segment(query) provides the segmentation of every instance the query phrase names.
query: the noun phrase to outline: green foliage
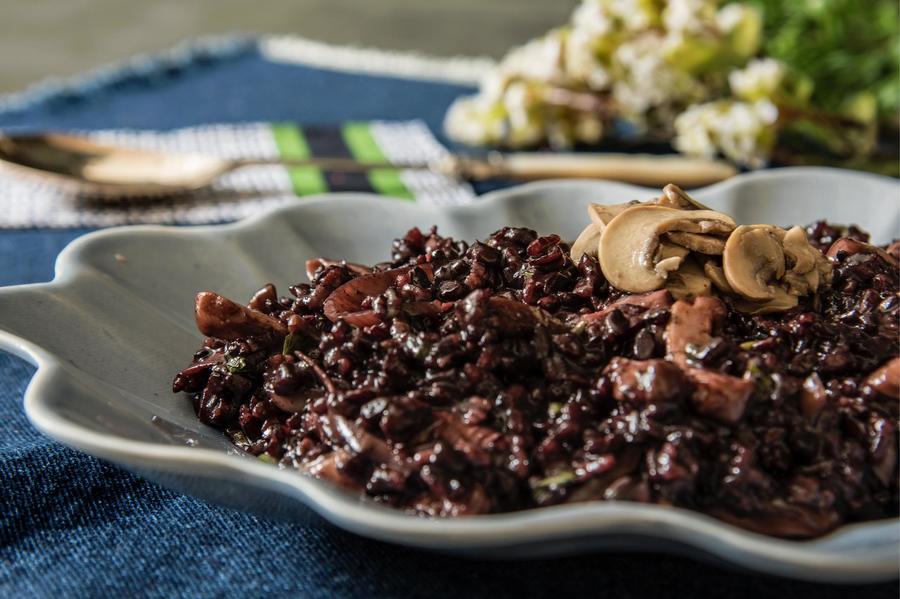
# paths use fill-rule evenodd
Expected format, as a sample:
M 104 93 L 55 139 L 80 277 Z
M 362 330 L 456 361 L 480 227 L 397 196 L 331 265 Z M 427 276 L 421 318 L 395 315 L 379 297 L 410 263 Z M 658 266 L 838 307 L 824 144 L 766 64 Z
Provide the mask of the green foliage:
M 895 117 L 900 107 L 900 17 L 897 0 L 745 0 L 763 9 L 764 18 L 763 54 L 781 60 L 798 72 L 812 79 L 815 85 L 811 100 L 814 105 L 836 111 L 848 109 L 847 103 L 857 94 L 869 92 L 875 96 L 880 113 Z

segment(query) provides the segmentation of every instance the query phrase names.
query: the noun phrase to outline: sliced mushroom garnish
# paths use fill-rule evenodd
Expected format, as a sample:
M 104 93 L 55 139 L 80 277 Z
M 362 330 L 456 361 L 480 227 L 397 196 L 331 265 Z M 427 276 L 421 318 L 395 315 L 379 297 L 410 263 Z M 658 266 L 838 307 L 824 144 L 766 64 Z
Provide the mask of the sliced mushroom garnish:
M 633 200 L 626 203 L 608 205 L 602 204 L 597 204 L 593 203 L 588 205 L 588 214 L 592 223 L 601 227 L 601 229 L 620 213 L 631 207 L 645 204 L 637 200 Z
M 591 222 L 573 243 L 570 254 L 573 261 L 578 262 L 583 254 L 587 254 L 593 257 L 598 258 L 599 240 L 607 224 L 616 216 L 630 207 L 645 204 L 636 200 L 630 202 L 612 205 L 596 204 L 588 204 L 587 211 Z
M 707 211 L 696 210 L 692 211 L 679 211 L 691 217 L 672 225 L 673 226 L 665 231 L 679 231 L 702 234 L 728 236 L 735 228 L 735 222 L 729 216 L 713 211 Z
M 660 276 L 667 277 L 669 273 L 674 271 L 681 267 L 682 263 L 689 253 L 688 249 L 682 246 L 665 241 L 661 241 L 658 250 L 658 258 L 655 265 L 655 270 Z
M 701 204 L 679 187 L 673 184 L 668 184 L 663 189 L 663 194 L 659 199 L 657 205 L 686 210 L 711 210 L 706 206 Z
M 734 290 L 729 284 L 722 267 L 713 260 L 707 260 L 703 266 L 704 273 L 718 290 L 724 293 L 730 294 L 734 294 Z
M 728 239 L 723 254 L 723 265 L 726 278 L 733 290 L 751 300 L 758 301 L 766 301 L 774 299 L 776 295 L 776 288 L 772 283 L 784 276 L 785 270 L 785 259 L 781 241 L 783 230 L 771 225 L 744 225 L 735 229 Z
M 634 293 L 640 293 L 662 288 L 666 277 L 656 271 L 655 265 L 659 244 L 658 229 L 664 223 L 679 215 L 682 211 L 656 206 L 636 206 L 621 213 L 611 220 L 604 231 L 599 244 L 599 253 L 601 269 L 611 284 L 617 288 Z
M 794 263 L 793 270 L 802 274 L 810 271 L 816 268 L 817 258 L 823 256 L 809 244 L 805 231 L 800 226 L 795 226 L 788 230 L 784 235 L 782 239 L 782 243 L 787 256 L 792 259 Z
M 644 293 L 665 288 L 676 298 L 689 298 L 719 293 L 732 297 L 732 305 L 740 311 L 761 314 L 788 310 L 798 305 L 799 297 L 815 293 L 832 279 L 832 262 L 828 260 L 844 253 L 870 252 L 894 263 L 895 259 L 882 249 L 851 239 L 839 239 L 828 251 L 827 258 L 808 241 L 804 228 L 796 227 L 787 230 L 768 224 L 737 226 L 731 217 L 708 208 L 674 185 L 666 185 L 661 197 L 649 202 L 633 202 L 608 206 L 593 204 L 588 209 L 592 222 L 573 247 L 575 260 L 592 249 L 599 231 L 598 258 L 603 274 L 613 287 L 631 293 Z
M 720 255 L 724 252 L 725 240 L 716 236 L 680 231 L 673 231 L 665 234 L 671 241 L 688 249 L 689 250 L 708 255 Z
M 809 244 L 805 231 L 798 225 L 785 232 L 782 242 L 785 254 L 792 265 L 783 276 L 789 292 L 799 295 L 804 295 L 816 292 L 821 281 L 830 282 L 832 267 L 830 262 L 817 250 Z
M 606 277 L 614 287 L 634 293 L 641 293 L 661 288 L 665 283 L 667 271 L 659 272 L 655 266 L 663 258 L 659 250 L 661 242 L 660 237 L 663 233 L 683 231 L 698 233 L 732 231 L 735 225 L 729 216 L 714 211 L 698 210 L 687 211 L 652 205 L 635 205 L 621 212 L 607 224 L 601 237 L 599 249 L 601 267 Z
M 753 314 L 763 314 L 786 311 L 795 307 L 798 305 L 798 296 L 787 291 L 783 288 L 779 286 L 773 288 L 773 297 L 768 300 L 760 302 L 756 302 L 742 298 L 738 299 L 734 304 L 735 308 L 742 312 Z
M 600 238 L 602 233 L 602 227 L 592 222 L 585 228 L 573 243 L 570 251 L 570 255 L 573 262 L 578 263 L 582 256 L 586 254 L 597 259 Z
M 710 295 L 712 288 L 712 284 L 709 278 L 705 274 L 697 262 L 688 257 L 678 270 L 671 273 L 667 280 L 666 287 L 676 299 L 691 298 Z

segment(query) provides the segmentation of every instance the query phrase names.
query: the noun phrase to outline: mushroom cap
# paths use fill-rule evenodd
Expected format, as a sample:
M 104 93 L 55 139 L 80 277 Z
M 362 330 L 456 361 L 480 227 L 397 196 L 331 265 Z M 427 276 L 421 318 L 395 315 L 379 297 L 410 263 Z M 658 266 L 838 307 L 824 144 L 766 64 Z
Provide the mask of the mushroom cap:
M 702 210 L 688 211 L 653 205 L 634 205 L 622 211 L 607 223 L 600 240 L 599 249 L 601 269 L 610 283 L 616 288 L 634 293 L 641 293 L 661 288 L 665 284 L 667 269 L 660 273 L 656 268 L 659 261 L 664 259 L 659 251 L 661 234 L 670 231 L 685 231 L 702 233 L 713 230 L 734 230 L 734 222 L 729 216 L 714 211 Z M 671 269 L 677 260 L 666 265 Z
M 659 245 L 658 228 L 669 220 L 678 217 L 682 211 L 658 206 L 636 206 L 620 213 L 607 224 L 599 244 L 600 264 L 604 275 L 614 287 L 634 293 L 641 293 L 659 289 L 665 283 L 665 277 L 656 272 L 654 260 Z
M 589 204 L 587 208 L 589 217 L 592 223 L 601 227 L 601 229 L 607 224 L 616 216 L 627 209 L 639 205 L 646 204 L 637 200 L 629 201 L 631 202 L 616 204 L 599 204 L 593 203 Z
M 728 282 L 723 269 L 712 260 L 707 260 L 703 266 L 704 274 L 709 278 L 713 285 L 723 293 L 734 294 L 734 291 Z
M 767 301 L 755 302 L 742 298 L 735 301 L 734 306 L 740 311 L 751 314 L 763 314 L 786 311 L 798 305 L 798 296 L 785 290 L 783 287 L 773 287 L 773 297 Z
M 570 256 L 573 262 L 577 263 L 584 253 L 597 259 L 600 239 L 602 232 L 602 227 L 590 222 L 571 245 Z
M 696 297 L 710 295 L 712 288 L 712 283 L 698 263 L 692 259 L 688 258 L 677 271 L 673 272 L 669 277 L 666 286 L 670 293 L 677 299 L 691 298 Z
M 724 252 L 725 243 L 724 239 L 710 235 L 680 231 L 672 231 L 666 234 L 671 241 L 688 249 L 700 253 L 710 255 L 720 255 Z
M 682 246 L 661 239 L 657 254 L 658 257 L 654 268 L 660 276 L 667 277 L 669 273 L 678 270 L 689 253 L 688 249 Z
M 795 226 L 785 232 L 782 242 L 785 254 L 794 261 L 793 270 L 801 274 L 808 272 L 816 267 L 816 254 L 820 255 L 822 254 L 810 246 L 805 232 L 800 226 Z
M 799 295 L 804 295 L 816 292 L 821 281 L 831 281 L 832 265 L 820 252 L 809 244 L 805 231 L 800 226 L 795 226 L 786 232 L 782 241 L 785 254 L 792 265 L 783 278 L 790 292 Z
M 715 211 L 701 210 L 694 210 L 690 211 L 678 210 L 684 217 L 680 219 L 674 219 L 665 226 L 660 232 L 685 232 L 699 234 L 728 236 L 737 226 L 730 216 Z
M 709 208 L 693 198 L 678 186 L 674 184 L 668 184 L 663 189 L 663 195 L 658 199 L 657 205 L 686 210 L 709 210 Z
M 782 279 L 785 272 L 785 259 L 781 241 L 784 231 L 772 225 L 744 225 L 736 228 L 727 240 L 723 254 L 723 265 L 726 279 L 734 291 L 754 301 L 764 301 L 776 299 L 776 287 L 770 284 L 774 280 Z

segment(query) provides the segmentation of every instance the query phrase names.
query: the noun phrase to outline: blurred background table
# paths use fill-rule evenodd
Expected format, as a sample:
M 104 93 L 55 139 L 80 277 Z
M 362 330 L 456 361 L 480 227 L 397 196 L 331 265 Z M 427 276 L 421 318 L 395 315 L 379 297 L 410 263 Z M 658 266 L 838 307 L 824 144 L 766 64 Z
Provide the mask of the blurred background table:
M 34 368 L 7 354 L 0 354 L 0 403 L 6 415 L 0 427 L 0 473 L 5 485 L 0 497 L 0 592 L 5 596 L 104 596 L 136 594 L 173 597 L 254 596 L 273 593 L 314 597 L 428 596 L 446 597 L 611 596 L 615 597 L 778 596 L 844 597 L 849 593 L 878 597 L 897 597 L 897 583 L 854 588 L 832 587 L 757 576 L 666 555 L 599 554 L 529 562 L 485 562 L 437 555 L 362 539 L 322 523 L 275 523 L 178 495 L 100 461 L 65 448 L 39 435 L 26 421 L 18 404 Z M 354 119 L 423 119 L 439 137 L 444 110 L 456 95 L 472 91 L 469 84 L 347 72 L 266 60 L 253 41 L 218 45 L 219 51 L 196 53 L 182 63 L 150 62 L 137 71 L 123 71 L 103 80 L 86 79 L 73 86 L 18 98 L 0 110 L 0 129 L 172 128 L 210 122 L 279 121 L 334 123 Z M 0 286 L 50 280 L 53 261 L 62 247 L 87 229 L 29 230 L 0 232 Z M 493 46 L 471 46 L 473 51 L 497 52 L 514 42 L 511 31 L 525 38 L 570 11 L 572 1 L 555 5 L 528 0 L 536 25 L 531 31 L 518 24 Z M 151 3 L 136 19 L 169 18 L 162 12 L 174 2 Z M 115 9 L 116 2 L 96 1 L 73 4 Z M 423 34 L 414 44 L 423 46 L 440 38 Z M 24 69 L 3 85 L 26 80 Z M 329 2 L 339 12 L 355 3 Z M 36 2 L 33 11 L 48 10 L 49 2 Z M 520 18 L 529 11 L 518 8 L 507 15 Z M 347 38 L 364 39 L 359 31 L 347 31 Z M 339 22 L 330 31 L 340 41 Z M 56 14 L 60 28 L 67 21 Z M 254 7 L 266 12 L 266 2 Z M 13 43 L 3 34 L 1 44 Z
M 423 2 L 416 0 L 379 0 L 373 3 L 356 0 L 266 0 L 258 4 L 241 0 L 157 0 L 150 2 L 135 0 L 4 0 L 4 16 L 0 23 L 0 62 L 3 66 L 0 93 L 15 91 L 49 75 L 70 76 L 102 64 L 141 53 L 162 50 L 188 38 L 231 31 L 249 34 L 297 34 L 336 44 L 352 44 L 449 56 L 461 53 L 499 58 L 508 48 L 525 41 L 566 20 L 578 0 L 515 0 L 451 0 L 443 2 Z

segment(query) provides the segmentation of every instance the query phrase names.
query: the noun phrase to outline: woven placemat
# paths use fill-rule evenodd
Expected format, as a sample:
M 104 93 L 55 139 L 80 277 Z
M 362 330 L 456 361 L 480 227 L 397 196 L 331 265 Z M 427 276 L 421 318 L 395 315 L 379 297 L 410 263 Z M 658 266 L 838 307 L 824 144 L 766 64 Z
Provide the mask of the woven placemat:
M 328 172 L 312 167 L 290 167 L 270 165 L 245 167 L 225 175 L 211 188 L 184 198 L 157 200 L 136 200 L 119 203 L 80 200 L 49 184 L 23 177 L 12 171 L 0 171 L 0 228 L 30 228 L 105 227 L 126 224 L 200 224 L 229 222 L 257 213 L 263 209 L 293 201 L 299 197 L 329 192 L 370 192 L 385 196 L 385 201 L 404 200 L 449 205 L 472 201 L 476 197 L 469 185 L 436 173 L 397 169 L 377 169 L 366 174 Z M 421 121 L 393 122 L 375 121 L 345 123 L 339 126 L 305 126 L 293 123 L 261 123 L 208 125 L 162 132 L 129 130 L 95 131 L 84 133 L 99 142 L 174 152 L 195 152 L 223 158 L 303 158 L 319 156 L 349 157 L 362 161 L 385 161 L 393 163 L 439 160 L 448 153 Z

